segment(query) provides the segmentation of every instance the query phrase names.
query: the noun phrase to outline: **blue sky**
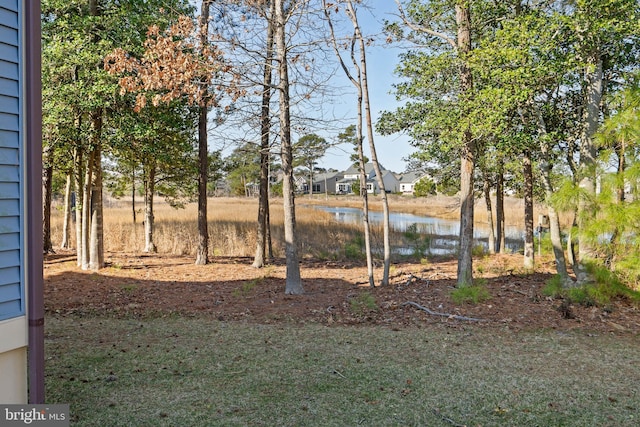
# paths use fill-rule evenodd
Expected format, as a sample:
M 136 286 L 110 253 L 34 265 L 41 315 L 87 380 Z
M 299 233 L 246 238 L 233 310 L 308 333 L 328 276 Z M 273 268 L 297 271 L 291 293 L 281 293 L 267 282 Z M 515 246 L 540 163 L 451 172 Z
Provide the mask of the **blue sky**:
M 380 36 L 380 41 L 367 48 L 367 62 L 371 108 L 375 123 L 382 111 L 394 110 L 399 104 L 391 93 L 393 83 L 398 81 L 394 73 L 401 48 L 384 44 L 384 38 Z M 375 133 L 374 140 L 379 161 L 386 168 L 395 172 L 404 172 L 406 165 L 405 159 L 413 150 L 407 136 L 399 134 L 388 136 L 382 136 Z M 377 34 L 381 32 L 383 20 L 395 20 L 392 14 L 398 10 L 394 0 L 377 0 L 368 4 L 373 5 L 370 10 L 358 10 L 358 17 L 364 36 Z M 346 94 L 336 103 L 328 107 L 337 114 L 353 118 L 355 123 L 356 113 L 356 104 L 355 89 L 345 76 L 341 69 L 336 72 L 336 85 L 345 88 Z M 320 167 L 335 168 L 341 170 L 349 167 L 351 163 L 349 159 L 353 149 L 349 146 L 342 146 L 331 149 L 319 163 Z M 371 157 L 367 146 L 366 153 L 367 157 Z

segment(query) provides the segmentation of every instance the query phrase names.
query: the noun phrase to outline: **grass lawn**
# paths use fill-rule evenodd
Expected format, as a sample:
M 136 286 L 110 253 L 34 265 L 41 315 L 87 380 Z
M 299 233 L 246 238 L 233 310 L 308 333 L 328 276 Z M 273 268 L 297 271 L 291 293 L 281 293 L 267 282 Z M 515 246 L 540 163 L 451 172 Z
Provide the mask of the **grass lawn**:
M 101 317 L 48 317 L 46 325 L 46 371 L 47 403 L 70 403 L 73 426 L 426 426 L 635 426 L 640 425 L 640 337 L 548 331 L 524 332 L 473 327 L 453 328 L 444 326 L 396 330 L 380 327 L 330 327 L 314 324 L 286 324 L 265 325 L 198 318 L 117 319 Z

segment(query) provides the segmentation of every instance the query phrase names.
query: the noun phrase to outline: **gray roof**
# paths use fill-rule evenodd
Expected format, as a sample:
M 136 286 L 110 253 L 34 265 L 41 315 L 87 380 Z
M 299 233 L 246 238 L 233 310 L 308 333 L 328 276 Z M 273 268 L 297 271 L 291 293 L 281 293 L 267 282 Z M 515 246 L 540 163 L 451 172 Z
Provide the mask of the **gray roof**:
M 403 183 L 415 183 L 420 180 L 420 179 L 428 176 L 427 174 L 420 172 L 411 172 L 407 173 L 401 175 L 400 182 Z
M 359 166 L 353 165 L 352 165 L 343 173 L 346 175 L 359 174 Z M 374 170 L 373 165 L 371 162 L 365 164 L 365 174 L 369 174 L 370 173 Z M 381 164 L 380 167 L 381 171 L 385 171 L 386 170 Z
M 328 179 L 326 180 L 331 180 L 336 178 L 338 177 L 342 178 L 343 177 L 343 173 L 339 172 L 325 172 L 327 173 L 322 173 L 314 174 L 314 178 L 313 176 L 314 181 L 318 181 Z

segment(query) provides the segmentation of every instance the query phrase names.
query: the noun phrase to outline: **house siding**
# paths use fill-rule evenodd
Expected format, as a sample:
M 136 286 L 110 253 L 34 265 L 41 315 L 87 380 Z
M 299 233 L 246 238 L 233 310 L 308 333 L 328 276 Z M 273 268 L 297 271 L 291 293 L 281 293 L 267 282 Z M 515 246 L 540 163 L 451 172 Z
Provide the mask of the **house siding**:
M 20 19 L 20 5 L 18 0 L 5 0 L 0 8 L 0 321 L 25 315 L 25 284 L 22 266 L 23 248 L 23 193 L 22 180 L 23 170 L 21 166 L 24 133 L 22 129 L 23 121 L 23 103 L 22 88 L 20 80 L 22 67 L 21 61 L 22 53 Z

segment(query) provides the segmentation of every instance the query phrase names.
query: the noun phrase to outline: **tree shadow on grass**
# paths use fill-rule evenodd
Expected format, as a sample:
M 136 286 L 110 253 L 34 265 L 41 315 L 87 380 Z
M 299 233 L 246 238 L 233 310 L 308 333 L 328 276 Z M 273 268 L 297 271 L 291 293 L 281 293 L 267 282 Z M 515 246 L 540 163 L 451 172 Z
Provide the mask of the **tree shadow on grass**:
M 393 265 L 389 286 L 371 288 L 366 284 L 367 270 L 364 263 L 306 259 L 301 262 L 305 294 L 298 296 L 285 295 L 285 273 L 284 260 L 280 259 L 262 269 L 251 268 L 251 257 L 224 257 L 212 259 L 212 265 L 195 266 L 191 257 L 163 256 L 145 258 L 145 265 L 140 269 L 109 268 L 96 273 L 81 271 L 71 263 L 49 269 L 45 282 L 45 306 L 48 314 L 88 316 L 136 317 L 197 316 L 221 320 L 237 320 L 268 323 L 286 321 L 331 324 L 370 324 L 397 327 L 442 324 L 452 327 L 489 327 L 532 330 L 549 328 L 561 330 L 576 329 L 634 331 L 640 323 L 640 312 L 625 301 L 616 301 L 606 307 L 572 307 L 573 319 L 564 318 L 560 310 L 562 301 L 544 296 L 541 290 L 552 273 L 513 274 L 505 257 L 505 264 L 487 268 L 479 282 L 487 288 L 490 298 L 477 304 L 455 304 L 450 295 L 455 286 L 455 261 L 448 258 L 431 260 L 428 264 L 401 262 Z M 432 315 L 407 302 L 412 302 L 435 312 L 483 320 L 475 323 L 461 321 L 453 317 Z M 113 258 L 120 264 L 127 258 Z

